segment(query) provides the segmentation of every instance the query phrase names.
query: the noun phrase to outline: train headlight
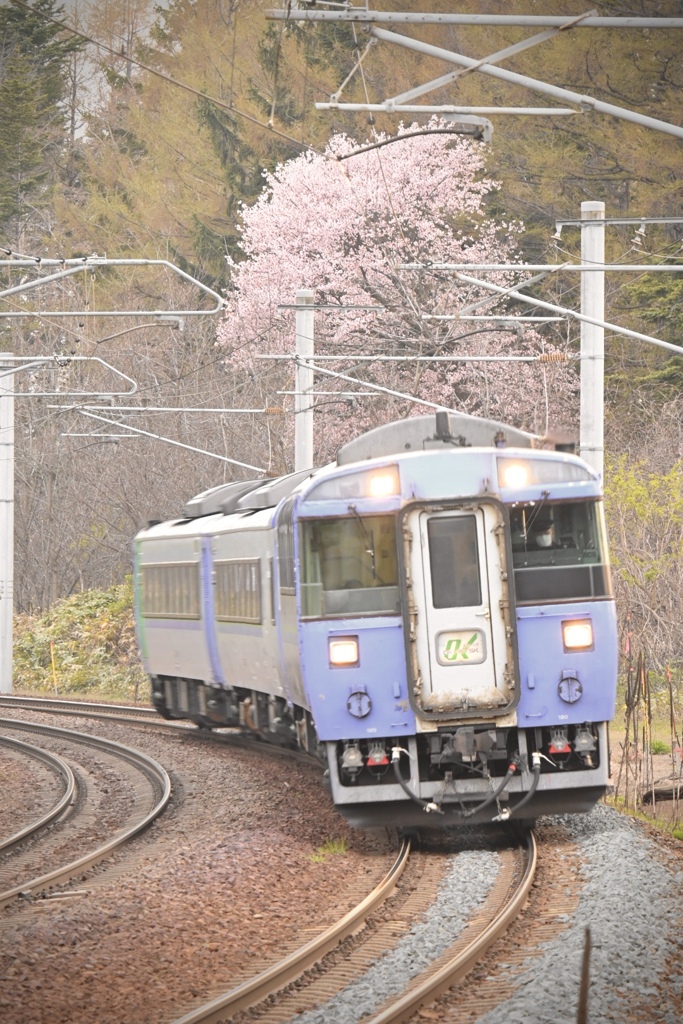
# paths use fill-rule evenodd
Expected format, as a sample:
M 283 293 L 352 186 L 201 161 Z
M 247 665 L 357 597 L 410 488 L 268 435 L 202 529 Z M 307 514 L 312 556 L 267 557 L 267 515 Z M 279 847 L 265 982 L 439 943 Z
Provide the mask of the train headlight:
M 522 488 L 528 485 L 531 481 L 530 466 L 523 462 L 507 460 L 499 460 L 499 482 L 500 486 L 511 488 Z
M 559 483 L 576 483 L 596 479 L 588 466 L 582 464 L 572 456 L 561 457 L 556 454 L 545 453 L 549 458 L 542 458 L 540 452 L 536 458 L 516 458 L 509 456 L 497 458 L 498 483 L 501 488 L 520 489 L 531 486 Z
M 359 471 L 335 475 L 313 487 L 306 497 L 306 501 L 355 499 L 364 498 L 384 498 L 400 495 L 401 489 L 399 473 L 397 465 L 389 465 L 376 469 Z
M 391 496 L 400 492 L 400 489 L 396 467 L 389 467 L 387 471 L 382 470 L 370 475 L 367 483 L 369 496 L 374 498 Z
M 328 639 L 328 651 L 329 663 L 331 667 L 356 667 L 359 663 L 359 649 L 357 637 L 339 637 Z
M 594 641 L 592 624 L 590 620 L 574 620 L 562 622 L 562 630 L 564 647 L 565 651 L 576 651 L 593 649 Z

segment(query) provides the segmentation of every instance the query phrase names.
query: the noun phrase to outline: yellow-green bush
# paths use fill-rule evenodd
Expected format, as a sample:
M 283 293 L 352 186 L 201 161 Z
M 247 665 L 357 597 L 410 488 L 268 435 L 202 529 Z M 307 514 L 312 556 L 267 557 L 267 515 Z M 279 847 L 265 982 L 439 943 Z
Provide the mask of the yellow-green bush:
M 13 681 L 15 692 L 55 693 L 55 687 L 59 695 L 74 694 L 96 698 L 132 700 L 147 699 L 146 679 L 139 657 L 134 626 L 132 580 L 129 576 L 123 583 L 104 590 L 88 590 L 59 601 L 46 612 L 37 616 L 17 615 L 15 621 Z

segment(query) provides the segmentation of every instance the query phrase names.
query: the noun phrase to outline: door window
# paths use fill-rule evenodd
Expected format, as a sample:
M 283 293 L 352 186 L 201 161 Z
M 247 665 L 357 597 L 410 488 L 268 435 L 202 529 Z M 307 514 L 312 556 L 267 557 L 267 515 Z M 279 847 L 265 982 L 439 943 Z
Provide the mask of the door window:
M 476 520 L 474 515 L 429 518 L 428 526 L 428 537 L 431 573 L 433 608 L 448 608 L 480 606 L 482 602 Z

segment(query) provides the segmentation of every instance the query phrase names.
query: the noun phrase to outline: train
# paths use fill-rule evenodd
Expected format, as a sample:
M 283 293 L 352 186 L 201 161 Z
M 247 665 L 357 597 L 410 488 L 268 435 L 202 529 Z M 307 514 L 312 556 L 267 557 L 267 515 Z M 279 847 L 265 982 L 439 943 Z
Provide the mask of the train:
M 172 522 L 150 521 L 134 541 L 135 616 L 139 643 L 154 706 L 164 718 L 189 720 L 206 729 L 235 728 L 318 757 L 336 809 L 354 826 L 408 829 L 535 820 L 540 815 L 589 811 L 610 786 L 609 724 L 616 701 L 618 639 L 599 476 L 565 444 L 540 444 L 536 436 L 500 422 L 441 410 L 379 426 L 341 446 L 334 464 L 274 478 L 233 481 L 193 497 Z

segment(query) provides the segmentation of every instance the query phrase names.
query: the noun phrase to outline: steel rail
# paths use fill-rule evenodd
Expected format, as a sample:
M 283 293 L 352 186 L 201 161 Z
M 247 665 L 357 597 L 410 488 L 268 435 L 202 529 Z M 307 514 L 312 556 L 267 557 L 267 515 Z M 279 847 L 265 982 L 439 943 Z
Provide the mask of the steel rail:
M 63 882 L 93 866 L 149 826 L 162 812 L 168 804 L 171 794 L 171 783 L 168 774 L 160 764 L 144 753 L 114 741 L 69 730 L 11 719 L 0 719 L 0 727 L 21 730 L 78 742 L 113 753 L 132 764 L 156 784 L 162 792 L 153 807 L 138 823 L 123 831 L 95 850 L 69 863 L 26 882 L 0 894 L 0 908 L 18 896 L 36 892 Z
M 533 832 L 529 832 L 526 841 L 526 869 L 512 897 L 484 930 L 463 950 L 432 973 L 428 970 L 420 981 L 379 1013 L 365 1019 L 365 1024 L 397 1024 L 411 1018 L 419 1008 L 445 992 L 472 970 L 492 943 L 503 935 L 525 905 L 535 874 L 537 862 L 537 848 Z
M 71 701 L 58 698 L 36 698 L 0 695 L 0 708 L 13 708 L 34 711 L 40 713 L 86 718 L 160 730 L 201 734 L 204 738 L 212 733 L 202 730 L 187 719 L 171 720 L 163 719 L 154 708 Z
M 4 745 L 18 750 L 35 759 L 40 760 L 59 773 L 65 783 L 64 792 L 56 804 L 41 817 L 7 838 L 0 840 L 0 850 L 6 850 L 16 845 L 24 839 L 33 834 L 60 816 L 65 809 L 73 802 L 77 791 L 76 782 L 70 766 L 59 756 L 42 748 L 31 745 L 10 737 L 0 736 L 0 743 Z
M 64 711 L 63 713 L 76 713 L 85 714 L 90 711 L 100 713 L 109 712 L 117 714 L 127 713 L 143 716 L 158 717 L 158 713 L 153 707 L 123 705 L 100 702 L 74 701 L 61 698 L 41 697 L 34 697 L 18 695 L 0 695 L 0 707 L 19 707 L 23 709 L 50 710 L 73 709 Z
M 304 750 L 282 747 L 275 743 L 263 743 L 252 734 L 247 734 L 238 726 L 219 726 L 203 728 L 186 719 L 166 720 L 153 708 L 70 701 L 60 699 L 20 697 L 0 694 L 0 707 L 10 707 L 42 713 L 88 718 L 130 726 L 195 737 L 203 742 L 226 743 L 237 748 L 256 749 L 278 759 L 293 757 L 311 763 L 321 764 L 320 759 Z M 99 708 L 112 708 L 103 712 Z
M 359 904 L 326 930 L 291 954 L 253 978 L 176 1020 L 172 1024 L 217 1024 L 225 1018 L 262 1001 L 271 994 L 280 990 L 292 982 L 334 948 L 344 939 L 357 931 L 374 910 L 384 902 L 394 889 L 406 866 L 410 851 L 410 840 L 404 839 L 397 858 L 389 871 L 380 882 Z

